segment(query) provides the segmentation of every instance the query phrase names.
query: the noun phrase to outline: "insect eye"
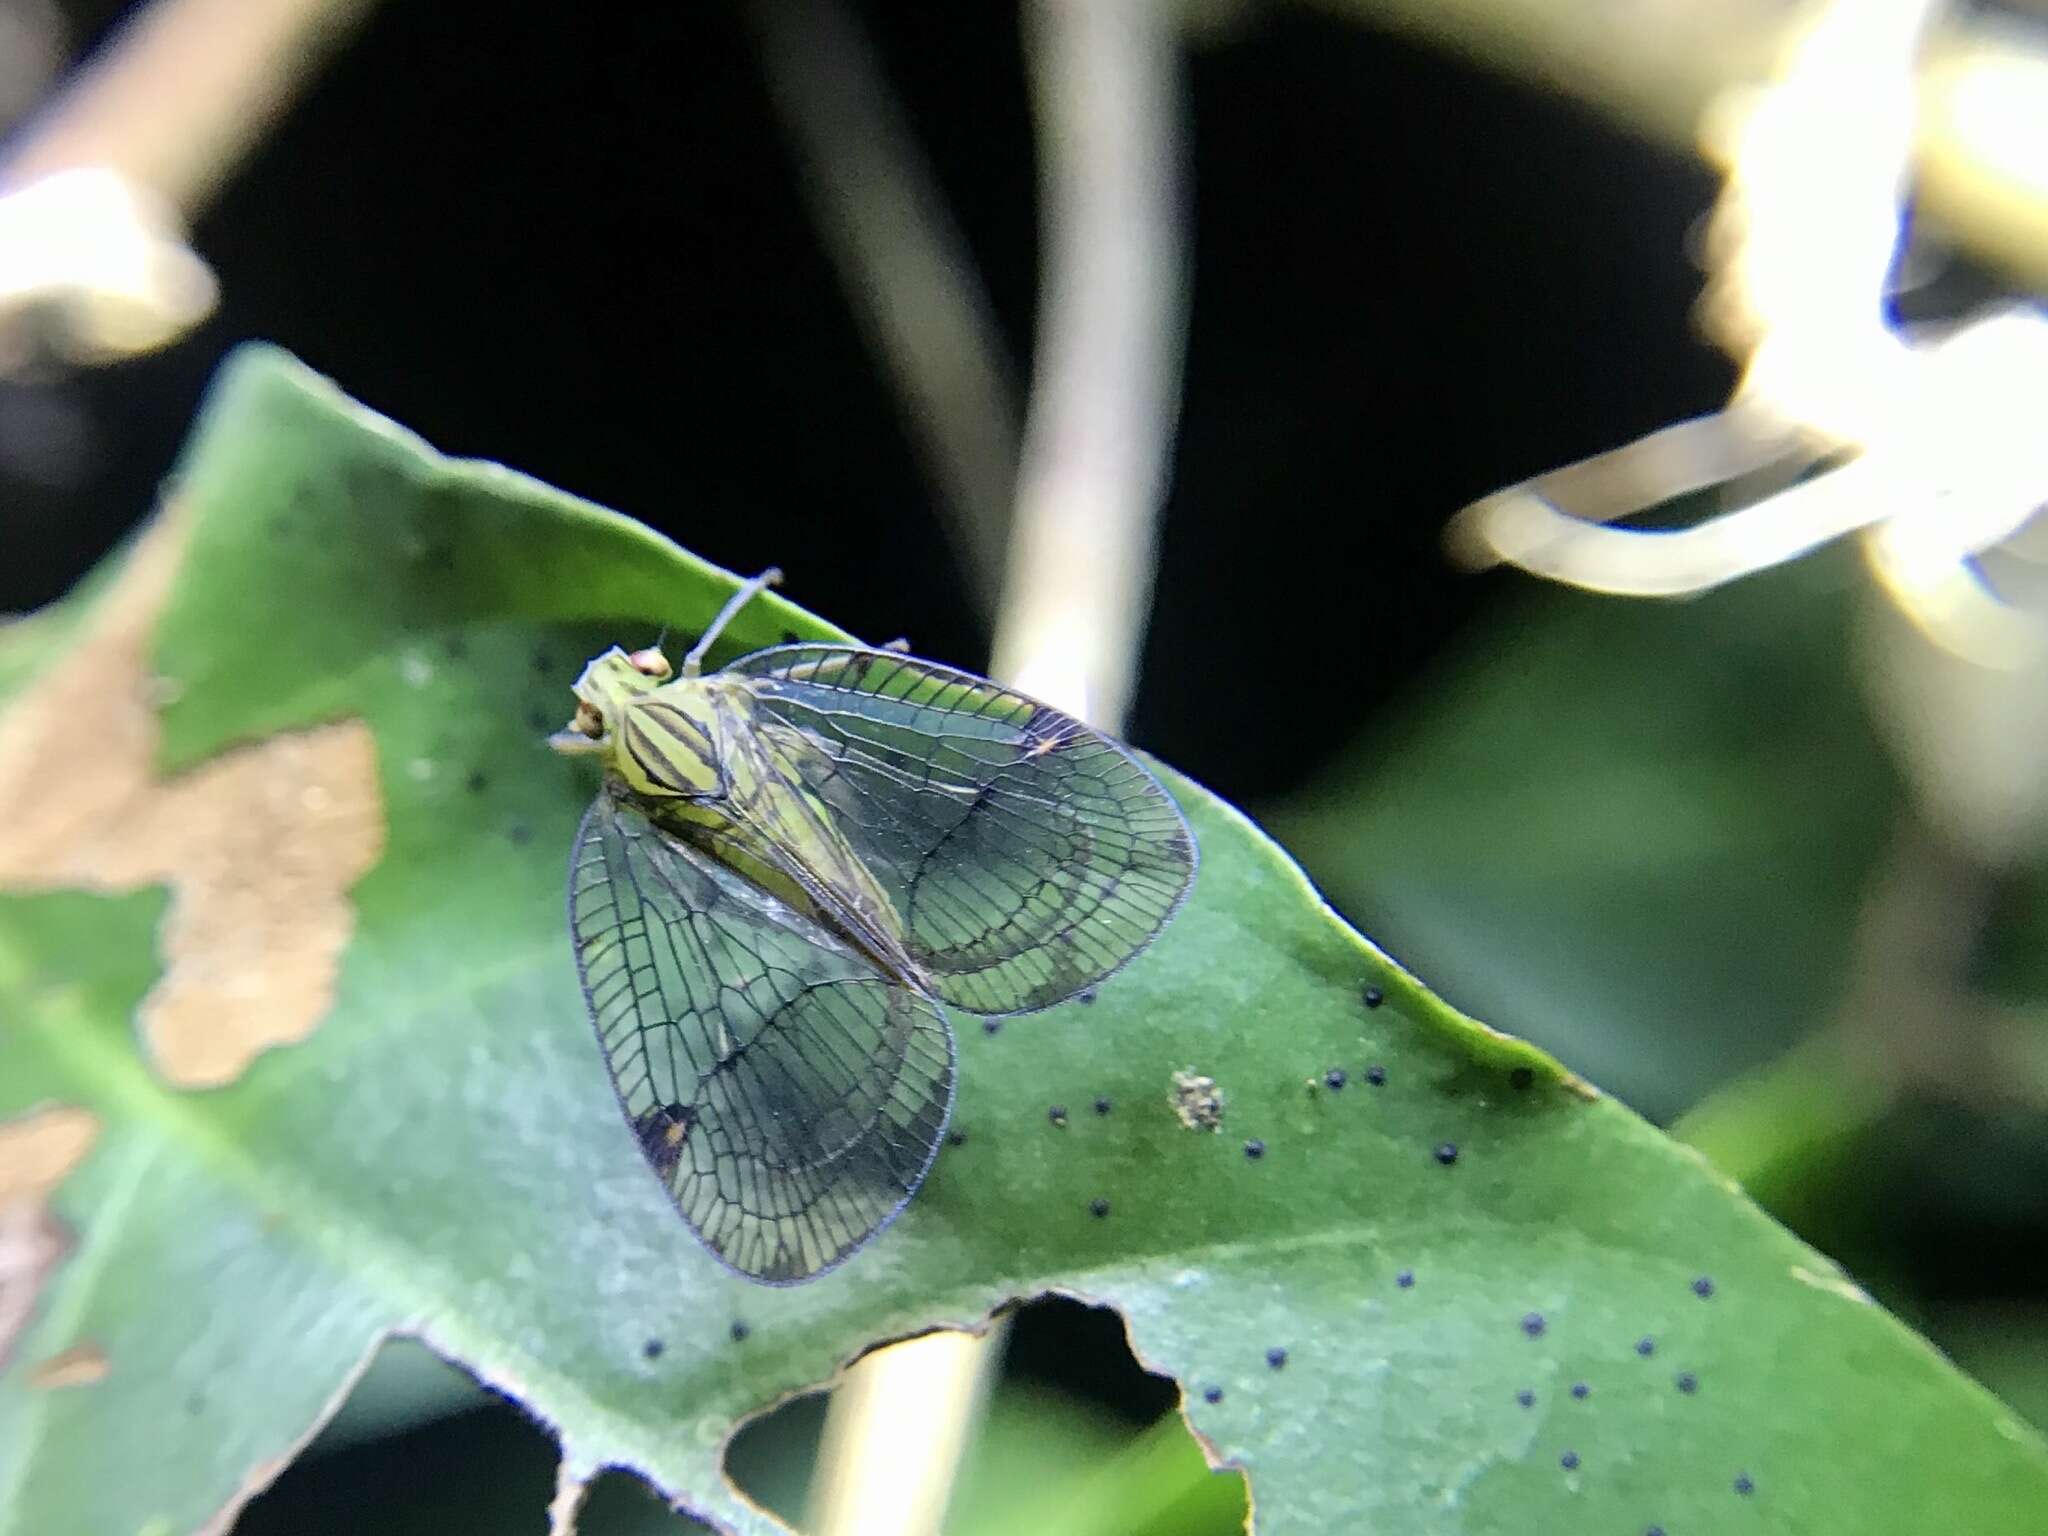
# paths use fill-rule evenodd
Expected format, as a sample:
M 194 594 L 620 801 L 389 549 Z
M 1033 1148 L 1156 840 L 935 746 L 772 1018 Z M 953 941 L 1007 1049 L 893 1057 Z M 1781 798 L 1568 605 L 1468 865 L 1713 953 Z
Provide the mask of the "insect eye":
M 629 663 L 642 674 L 650 678 L 665 679 L 672 674 L 672 666 L 659 648 L 647 648 L 631 653 L 628 657 Z
M 602 714 L 586 701 L 579 700 L 571 728 L 593 739 L 601 738 L 604 731 L 604 724 Z

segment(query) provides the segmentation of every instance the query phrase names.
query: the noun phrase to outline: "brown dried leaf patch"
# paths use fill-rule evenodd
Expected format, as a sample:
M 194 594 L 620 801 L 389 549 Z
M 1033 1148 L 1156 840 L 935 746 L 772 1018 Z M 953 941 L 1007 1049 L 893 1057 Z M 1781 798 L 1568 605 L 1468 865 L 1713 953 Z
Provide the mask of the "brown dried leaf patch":
M 93 1385 L 105 1378 L 109 1369 L 107 1357 L 98 1346 L 90 1342 L 84 1342 L 66 1349 L 38 1363 L 29 1376 L 29 1385 L 34 1389 L 47 1390 Z
M 173 504 L 146 531 L 74 648 L 26 689 L 0 721 L 0 890 L 88 889 L 112 893 L 165 883 L 173 899 L 160 939 L 164 974 L 142 1003 L 138 1023 L 147 1054 L 166 1081 L 186 1089 L 230 1083 L 265 1049 L 305 1039 L 331 1007 L 339 961 L 355 920 L 347 890 L 373 866 L 383 850 L 385 823 L 372 733 L 357 719 L 279 736 L 231 752 L 167 781 L 151 769 L 160 732 L 152 699 L 162 687 L 148 673 L 149 645 L 186 543 L 186 520 Z

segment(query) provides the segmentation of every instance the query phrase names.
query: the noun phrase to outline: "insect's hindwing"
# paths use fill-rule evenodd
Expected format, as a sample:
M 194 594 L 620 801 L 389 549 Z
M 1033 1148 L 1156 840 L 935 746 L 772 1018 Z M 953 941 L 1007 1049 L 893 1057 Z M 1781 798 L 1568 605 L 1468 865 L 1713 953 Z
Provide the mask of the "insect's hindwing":
M 980 678 L 894 653 L 798 644 L 744 656 L 719 675 L 747 678 L 761 716 L 778 727 L 785 768 L 829 814 L 839 836 L 887 897 L 919 975 L 941 998 L 973 1013 L 1000 1014 L 1043 1008 L 1098 982 L 1144 949 L 1171 917 L 1191 884 L 1198 853 L 1176 805 L 1149 771 L 1120 744 L 1068 716 Z M 734 806 L 740 816 L 765 822 L 788 812 L 788 798 Z
M 942 1009 L 806 916 L 658 828 L 607 788 L 587 812 L 571 858 L 570 919 L 586 1000 L 626 1118 L 686 1221 L 724 1263 L 752 1278 L 780 1285 L 806 1279 L 840 1263 L 894 1218 L 925 1176 L 949 1115 L 954 1081 L 952 1037 Z

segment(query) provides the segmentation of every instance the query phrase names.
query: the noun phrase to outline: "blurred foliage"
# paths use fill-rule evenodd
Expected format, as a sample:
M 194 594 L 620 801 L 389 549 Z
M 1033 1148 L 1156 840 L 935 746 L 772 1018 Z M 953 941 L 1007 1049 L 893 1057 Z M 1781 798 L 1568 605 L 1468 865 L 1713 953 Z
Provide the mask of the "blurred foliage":
M 2048 1241 L 2048 908 L 2039 869 L 1984 872 L 1926 830 L 1858 685 L 1874 651 L 1859 641 L 1870 583 L 1853 552 L 1837 549 L 1687 602 L 1630 601 L 1537 587 L 1477 632 L 1389 718 L 1375 722 L 1313 787 L 1264 815 L 1341 908 L 1474 1013 L 1505 1018 L 1698 1146 L 1764 1204 L 2038 1416 L 2040 1344 L 2026 1304 L 2040 1289 L 2025 1257 Z M 2000 1356 L 2000 1318 L 2012 1319 L 2011 1359 Z
M 1685 602 L 1649 602 L 1538 588 L 1477 629 L 1385 719 L 1375 719 L 1315 785 L 1262 816 L 1344 911 L 1468 1012 L 1507 1021 L 1646 1114 L 1667 1120 L 1741 1072 L 1772 1060 L 1812 1030 L 1838 1002 L 1864 889 L 1901 807 L 1900 787 L 1855 692 L 1846 663 L 1857 571 L 1847 560 L 1821 557 Z
M 1056 1289 L 1117 1309 L 1145 1366 L 1181 1381 L 1195 1432 L 1250 1477 L 1263 1531 L 1325 1531 L 1364 1519 L 1419 1530 L 1717 1529 L 1752 1495 L 1776 1523 L 1917 1532 L 1946 1521 L 2017 1533 L 2048 1496 L 2048 1450 L 1686 1152 L 1528 1047 L 1462 1018 L 1334 918 L 1273 845 L 1227 806 L 1171 773 L 1205 859 L 1192 900 L 1155 948 L 1091 1002 L 962 1034 L 957 1142 L 887 1240 L 818 1283 L 771 1292 L 720 1270 L 675 1219 L 621 1124 L 585 1025 L 560 922 L 564 851 L 591 783 L 535 740 L 562 717 L 576 661 L 608 640 L 703 625 L 733 582 L 633 524 L 498 468 L 448 461 L 273 351 L 251 349 L 229 367 L 175 482 L 189 537 L 155 635 L 151 685 L 166 772 L 321 721 L 358 717 L 375 738 L 386 850 L 360 883 L 335 1006 L 316 1034 L 204 1093 L 169 1088 L 135 1046 L 134 1008 L 156 977 L 159 894 L 0 896 L 0 1114 L 70 1102 L 99 1117 L 99 1140 L 53 1201 L 81 1247 L 56 1272 L 0 1388 L 0 1529 L 190 1527 L 286 1456 L 381 1333 L 413 1333 L 555 1427 L 572 1470 L 626 1465 L 727 1528 L 771 1528 L 721 1477 L 719 1445 L 736 1418 L 821 1379 L 867 1344 Z M 1135 1527 L 1213 1513 L 1233 1479 L 1187 1480 L 1189 1446 L 1166 1428 L 1123 1448 L 1070 1499 Z M 1166 1102 L 1173 1072 L 1193 1064 L 1224 1088 L 1222 1134 L 1184 1128 Z M 831 627 L 771 601 L 741 616 L 733 648 Z M 88 1343 L 110 1363 L 96 1385 L 38 1387 L 37 1364 Z M 82 645 L 122 599 L 110 581 L 74 632 Z M 1475 838 L 1451 868 L 1487 869 Z

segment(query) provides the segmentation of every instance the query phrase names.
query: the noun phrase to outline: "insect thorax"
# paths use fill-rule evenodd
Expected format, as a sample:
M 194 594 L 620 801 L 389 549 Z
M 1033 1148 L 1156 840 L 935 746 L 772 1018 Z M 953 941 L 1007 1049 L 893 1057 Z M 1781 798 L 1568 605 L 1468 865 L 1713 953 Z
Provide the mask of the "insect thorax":
M 726 733 L 711 680 L 681 679 L 645 694 L 619 701 L 612 738 L 612 769 L 632 792 L 650 801 L 722 798 L 728 787 L 727 763 L 720 742 Z

